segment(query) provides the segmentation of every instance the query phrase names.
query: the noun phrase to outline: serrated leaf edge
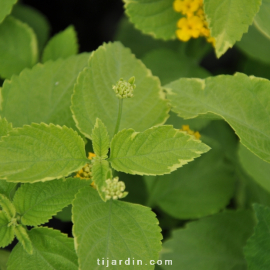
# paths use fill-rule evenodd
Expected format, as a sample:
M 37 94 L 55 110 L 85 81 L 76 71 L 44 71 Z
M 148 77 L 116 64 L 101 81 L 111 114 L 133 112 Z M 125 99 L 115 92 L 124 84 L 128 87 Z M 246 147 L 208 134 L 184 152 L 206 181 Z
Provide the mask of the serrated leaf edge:
M 121 42 L 117 41 L 115 42 L 111 42 L 105 43 L 105 42 L 100 46 L 99 46 L 97 50 L 93 51 L 89 59 L 89 60 L 88 64 L 91 60 L 99 50 L 102 50 L 106 52 L 107 49 L 106 46 L 113 46 L 114 44 L 118 44 L 123 47 L 122 48 L 128 52 L 129 52 L 130 56 L 138 62 L 146 71 L 146 78 L 152 78 L 157 82 L 159 90 L 158 94 L 160 99 L 164 101 L 165 102 L 167 106 L 167 110 L 163 112 L 166 116 L 165 119 L 158 124 L 158 125 L 162 125 L 166 122 L 170 115 L 169 116 L 170 107 L 168 101 L 164 92 L 163 91 L 160 80 L 158 77 L 153 75 L 151 70 L 147 68 L 141 60 L 137 58 L 136 57 L 129 48 L 125 47 Z M 71 95 L 71 105 L 70 107 L 75 124 L 79 131 L 86 137 L 91 140 L 92 140 L 91 134 L 88 134 L 82 131 L 79 122 L 76 117 L 73 110 L 74 102 L 75 90 L 78 84 L 79 84 L 79 80 L 83 73 L 88 69 L 89 69 L 89 65 L 80 72 L 74 85 L 72 97 Z M 91 123 L 94 127 L 94 123 L 91 122 Z M 90 121 L 89 118 L 88 121 Z
M 33 123 L 30 125 L 24 125 L 23 127 L 15 128 L 6 136 L 4 136 L 0 137 L 0 143 L 3 142 L 9 137 L 13 134 L 19 133 L 20 130 L 25 128 L 29 128 L 33 127 L 33 128 L 41 126 L 48 127 L 55 127 L 61 130 L 68 130 L 73 132 L 76 133 L 76 134 L 83 145 L 84 147 L 85 145 L 85 144 L 82 138 L 78 133 L 77 131 L 64 125 L 65 126 L 56 125 L 51 123 L 49 124 L 43 123 L 37 124 L 38 123 Z M 83 166 L 80 166 L 68 173 L 68 175 L 63 175 L 56 177 L 45 177 L 39 180 L 35 180 L 30 182 L 25 182 L 7 179 L 8 176 L 3 177 L 2 175 L 1 178 L 1 179 L 10 182 L 18 183 L 19 182 L 26 183 L 30 183 L 43 182 L 58 179 L 64 178 L 72 173 L 78 171 Z M 88 163 L 89 161 L 85 156 L 85 163 Z
M 185 160 L 186 161 L 179 160 L 178 159 L 179 163 L 173 165 L 168 167 L 168 168 L 170 171 L 160 174 L 154 174 L 142 173 L 138 171 L 132 170 L 130 168 L 130 171 L 120 171 L 129 174 L 145 176 L 153 176 L 169 174 L 177 169 L 190 162 L 194 160 L 196 158 L 191 158 L 193 159 Z M 209 148 L 204 152 L 197 151 L 193 151 L 193 153 L 195 153 L 199 155 L 199 156 L 204 153 L 208 152 L 211 148 L 207 145 L 201 142 L 200 140 L 196 139 L 192 136 L 182 131 L 176 129 L 171 125 L 162 125 L 172 127 L 175 131 L 175 136 L 177 133 L 181 133 L 190 138 L 186 141 L 193 141 L 197 143 L 201 143 L 205 145 L 205 146 Z M 114 135 L 113 139 L 111 140 L 111 144 L 113 142 L 117 135 L 118 134 L 125 131 L 133 131 L 133 132 L 130 136 L 131 141 L 133 141 L 138 134 L 149 130 L 157 128 L 161 126 L 154 126 L 142 132 L 137 132 L 133 129 L 132 128 L 126 129 L 121 130 L 121 131 Z M 111 161 L 110 157 L 106 160 L 110 162 L 112 168 L 118 171 L 118 170 L 111 162 Z M 111 147 L 111 145 L 110 144 L 110 149 Z
M 123 0 L 124 2 L 124 9 L 126 14 L 129 18 L 130 22 L 132 23 L 135 28 L 141 32 L 146 35 L 149 35 L 154 38 L 157 39 L 165 41 L 176 40 L 177 38 L 176 34 L 172 35 L 170 38 L 158 37 L 157 36 L 155 32 L 148 32 L 143 29 L 140 29 L 137 24 L 133 21 L 132 22 L 131 17 L 128 11 L 128 6 L 130 3 L 134 3 L 134 1 L 132 0 Z M 175 32 L 177 29 L 176 24 L 177 26 L 177 20 L 175 23 Z M 172 5 L 172 9 L 173 11 L 173 7 Z
M 184 117 L 176 111 L 174 109 L 175 107 L 170 103 L 173 112 L 174 112 L 180 117 L 186 120 L 190 119 L 194 119 L 201 115 L 205 115 L 209 113 L 211 113 L 218 116 L 226 122 L 228 123 L 235 133 L 239 138 L 240 142 L 250 151 L 254 154 L 261 159 L 262 159 L 261 157 L 257 155 L 258 154 L 254 152 L 244 143 L 243 143 L 242 139 L 238 134 L 235 129 L 226 119 L 226 118 L 219 114 L 210 110 L 207 110 L 207 112 L 195 114 L 193 116 L 189 117 Z M 217 78 L 230 76 L 232 77 L 236 77 L 238 74 L 243 75 L 247 76 L 247 77 L 251 79 L 249 80 L 268 81 L 270 84 L 270 81 L 264 78 L 257 77 L 252 75 L 250 76 L 248 76 L 245 74 L 238 72 L 237 72 L 233 75 L 220 75 L 210 78 Z M 199 81 L 202 85 L 202 89 L 200 90 L 204 91 L 206 86 L 205 80 L 208 79 L 188 78 L 183 78 L 183 81 L 184 80 L 188 80 L 195 81 L 193 80 Z M 178 80 L 171 82 L 167 85 L 164 88 L 169 95 L 177 95 L 172 89 L 168 87 L 171 83 L 182 80 L 182 79 L 178 79 Z M 264 161 L 268 162 L 267 161 L 263 159 Z

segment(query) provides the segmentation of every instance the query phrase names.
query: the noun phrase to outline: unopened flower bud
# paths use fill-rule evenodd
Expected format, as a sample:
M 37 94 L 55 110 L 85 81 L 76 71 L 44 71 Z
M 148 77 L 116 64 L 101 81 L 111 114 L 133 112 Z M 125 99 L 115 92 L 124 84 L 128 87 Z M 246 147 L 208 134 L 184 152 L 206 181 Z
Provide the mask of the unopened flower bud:
M 105 196 L 106 200 L 108 200 L 112 198 L 113 200 L 117 200 L 117 199 L 126 197 L 128 193 L 129 192 L 122 192 L 125 190 L 125 186 L 124 182 L 121 181 L 120 182 L 118 177 L 116 177 L 112 179 L 108 179 L 104 182 L 106 182 L 106 186 L 103 186 L 101 190 L 107 195 Z
M 129 98 L 133 97 L 133 92 L 136 87 L 135 82 L 135 78 L 133 75 L 128 81 L 128 82 L 122 79 L 122 78 L 115 84 L 117 85 L 113 85 L 112 88 L 115 92 L 117 97 L 121 99 L 125 98 Z

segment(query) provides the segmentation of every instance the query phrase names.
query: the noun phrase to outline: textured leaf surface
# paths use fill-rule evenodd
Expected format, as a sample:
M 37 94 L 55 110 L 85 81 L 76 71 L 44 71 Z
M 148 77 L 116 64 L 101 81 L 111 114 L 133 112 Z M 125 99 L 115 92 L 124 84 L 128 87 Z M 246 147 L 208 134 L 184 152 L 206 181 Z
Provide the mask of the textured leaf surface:
M 6 196 L 8 198 L 12 197 L 11 196 L 12 191 L 14 190 L 17 184 L 16 183 L 8 182 L 4 180 L 0 180 L 0 194 L 2 194 Z
M 0 211 L 0 247 L 4 247 L 10 244 L 14 238 L 14 227 L 12 226 L 8 227 L 8 225 L 10 221 L 7 216 L 3 211 Z
M 168 98 L 173 106 L 172 110 L 180 116 L 184 118 L 193 118 L 203 114 L 212 113 L 223 117 L 231 126 L 235 131 L 244 145 L 258 156 L 268 162 L 270 162 L 270 123 L 270 100 L 269 96 L 270 86 L 270 82 L 265 79 L 253 77 L 249 77 L 238 72 L 235 76 L 224 75 L 207 78 L 206 80 L 192 79 L 181 79 L 165 86 L 168 92 Z
M 109 179 L 108 174 L 110 170 L 110 169 L 108 161 L 97 159 L 99 160 L 95 160 L 95 161 L 92 168 L 92 178 L 102 199 L 103 200 L 105 201 L 105 195 L 101 190 L 104 185 L 106 180 Z
M 270 164 L 259 158 L 243 146 L 240 146 L 239 151 L 239 155 L 241 163 L 243 167 L 253 179 L 265 189 L 269 191 L 270 193 Z
M 143 32 L 143 33 L 148 34 L 156 38 L 167 40 L 176 38 L 175 34 L 177 21 L 181 16 L 179 13 L 175 12 L 173 8 L 173 4 L 174 0 L 158 0 L 160 1 L 152 0 L 124 0 L 125 4 L 126 13 L 129 17 L 131 22 L 134 23 L 135 27 Z
M 49 22 L 48 21 L 44 15 L 37 10 L 32 7 L 26 5 L 18 4 L 16 5 L 15 5 L 12 11 L 12 16 L 13 16 L 23 22 L 27 23 L 34 31 L 37 37 L 39 48 L 40 52 L 43 48 L 49 36 L 50 28 Z
M 230 270 L 234 269 L 241 270 L 246 270 L 247 268 L 243 253 L 243 248 L 248 238 L 252 234 L 254 222 L 252 213 L 243 211 L 237 212 L 226 212 L 207 217 L 194 222 L 188 223 L 185 229 L 180 229 L 173 231 L 172 238 L 165 242 L 163 246 L 163 251 L 161 254 L 161 260 L 172 260 L 173 264 L 166 266 L 162 265 L 163 270 L 177 270 L 181 269 L 190 270 L 217 270 L 215 269 Z
M 38 52 L 37 38 L 33 30 L 29 26 L 14 18 L 9 15 L 0 26 L 0 57 L 1 61 L 0 66 L 0 77 L 5 78 L 10 78 L 14 74 L 18 74 L 25 68 L 30 68 L 37 62 Z
M 6 137 L 2 137 L 2 141 L 0 141 L 0 177 L 7 180 L 17 182 L 31 182 L 51 180 L 56 178 L 60 178 L 80 169 L 87 161 L 84 148 L 84 142 L 80 136 L 74 131 L 64 126 L 65 127 L 56 126 L 52 124 L 48 125 L 44 124 L 33 124 L 30 126 L 25 126 L 22 128 L 15 129 Z
M 228 204 L 235 191 L 235 187 L 234 174 L 231 168 L 226 165 L 224 161 L 224 154 L 217 143 L 203 137 L 202 140 L 206 143 L 211 146 L 211 150 L 197 159 L 172 173 L 163 176 L 149 177 L 145 177 L 145 181 L 147 185 L 149 194 L 148 203 L 151 207 L 158 205 L 163 211 L 176 218 L 183 219 L 192 219 L 213 214 L 218 212 Z
M 269 39 L 264 35 L 253 25 L 249 27 L 249 29 L 248 33 L 244 34 L 241 40 L 241 41 L 236 43 L 236 46 L 248 56 L 254 59 L 256 59 L 264 63 L 269 64 L 270 62 L 270 53 L 269 49 L 270 43 L 270 39 Z
M 0 4 L 1 8 L 0 13 L 0 24 L 9 13 L 10 15 L 13 6 L 17 1 L 18 0 L 0 0 Z
M 14 197 L 13 202 L 15 206 L 17 211 L 20 215 L 22 224 L 27 225 L 36 226 L 46 222 L 54 215 L 65 207 L 71 203 L 79 189 L 90 184 L 91 182 L 77 178 L 69 178 L 65 180 L 61 179 L 42 183 L 29 184 L 25 184 L 18 189 Z
M 107 155 L 110 143 L 109 138 L 109 137 L 106 126 L 103 123 L 100 119 L 97 119 L 91 136 L 92 138 L 92 140 L 94 152 L 98 157 L 105 158 L 107 157 Z
M 140 269 L 154 269 L 154 266 L 149 265 L 145 265 L 145 262 L 158 259 L 158 254 L 161 248 L 161 238 L 160 229 L 155 215 L 149 208 L 116 200 L 110 200 L 105 203 L 101 199 L 96 191 L 90 187 L 86 187 L 77 194 L 73 204 L 73 224 L 74 222 L 73 232 L 75 239 L 75 245 L 79 260 L 79 269 L 84 270 L 93 269 L 97 268 L 97 259 L 106 258 L 110 258 L 110 260 L 127 260 L 128 258 L 136 260 L 142 260 L 143 263 Z M 117 269 L 129 269 L 130 267 L 123 264 L 121 266 L 117 264 Z M 106 269 L 106 266 L 100 266 L 99 269 Z
M 30 239 L 28 235 L 27 229 L 25 228 L 21 225 L 14 227 L 14 232 L 16 237 L 19 241 L 19 242 L 23 247 L 25 251 L 29 254 L 33 254 L 33 247 Z
M 165 122 L 168 116 L 168 106 L 163 94 L 158 78 L 152 76 L 150 71 L 138 60 L 131 54 L 130 50 L 123 47 L 119 42 L 116 42 L 103 45 L 91 55 L 88 68 L 81 72 L 75 85 L 71 108 L 78 128 L 86 137 L 90 138 L 94 126 L 97 118 L 101 119 L 107 128 L 110 138 L 113 136 L 117 120 L 118 112 L 119 100 L 112 89 L 112 85 L 116 84 L 121 77 L 127 81 L 130 77 L 135 76 L 136 89 L 134 91 L 134 97 L 129 99 L 125 99 L 123 103 L 123 111 L 119 130 L 126 128 L 132 128 L 138 131 L 142 131 L 155 125 L 161 124 Z
M 14 127 L 19 127 L 33 122 L 38 123 L 42 122 L 62 125 L 66 125 L 69 127 L 75 127 L 70 110 L 71 103 L 70 98 L 72 94 L 73 86 L 77 77 L 79 72 L 87 65 L 89 54 L 82 54 L 77 56 L 73 56 L 65 60 L 59 60 L 55 62 L 48 62 L 43 65 L 38 64 L 31 70 L 25 70 L 18 76 L 14 76 L 11 81 L 5 81 L 2 90 L 2 112 L 0 112 L 2 116 L 7 118 L 8 121 L 12 122 Z
M 44 228 L 35 228 L 29 231 L 29 237 L 32 242 L 33 246 L 33 254 L 31 255 L 28 254 L 19 243 L 15 247 L 10 255 L 8 262 L 8 270 L 38 270 L 36 269 L 45 270 L 78 270 L 77 257 L 75 252 L 74 247 L 73 239 L 69 238 L 65 235 L 58 231 L 48 228 L 42 227 Z
M 145 55 L 142 60 L 147 67 L 150 68 L 154 75 L 159 77 L 161 81 L 162 85 L 164 85 L 181 77 L 188 77 L 205 78 L 211 75 L 210 73 L 195 63 L 192 59 L 188 57 L 184 54 L 180 54 L 168 49 L 158 49 L 150 52 Z
M 13 204 L 5 195 L 1 194 L 0 195 L 0 205 L 3 211 L 9 219 L 10 220 L 15 217 L 16 213 L 16 210 Z
M 42 58 L 42 62 L 45 62 L 49 60 L 57 60 L 60 58 L 68 58 L 69 56 L 76 55 L 78 52 L 78 42 L 76 32 L 73 26 L 70 26 L 50 39 L 43 52 Z
M 204 8 L 208 24 L 211 32 L 211 36 L 215 38 L 216 40 L 215 50 L 218 57 L 222 55 L 230 48 L 235 44 L 235 42 L 240 40 L 243 34 L 248 31 L 249 24 L 251 25 L 256 14 L 259 10 L 262 0 L 204 0 Z
M 12 125 L 13 124 L 9 123 L 8 122 L 5 118 L 1 118 L 1 115 L 0 117 L 0 137 L 2 136 L 6 136 L 12 129 Z
M 270 0 L 262 0 L 262 4 L 260 8 L 260 10 L 256 16 L 254 22 L 255 26 L 267 37 L 270 39 Z
M 7 262 L 10 254 L 11 253 L 5 250 L 0 250 L 0 270 L 7 270 Z
M 256 215 L 258 220 L 258 224 L 256 225 L 254 233 L 248 241 L 244 249 L 245 258 L 246 258 L 249 270 L 255 270 L 268 269 L 270 266 L 270 259 L 269 255 L 270 251 L 270 233 L 269 229 L 270 225 L 270 208 L 261 205 L 255 204 L 254 207 Z
M 186 164 L 210 149 L 208 146 L 188 135 L 175 129 L 171 126 L 160 126 L 151 128 L 141 133 L 138 133 L 131 129 L 127 129 L 120 132 L 114 137 L 111 143 L 111 151 L 109 160 L 113 168 L 116 170 L 131 174 L 148 175 L 161 175 L 169 173 Z

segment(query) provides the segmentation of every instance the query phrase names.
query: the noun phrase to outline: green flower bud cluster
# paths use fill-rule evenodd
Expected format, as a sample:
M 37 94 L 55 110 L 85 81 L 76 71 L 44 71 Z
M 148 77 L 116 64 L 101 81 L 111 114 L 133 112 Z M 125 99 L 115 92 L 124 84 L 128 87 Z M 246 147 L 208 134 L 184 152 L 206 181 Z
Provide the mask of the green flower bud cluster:
M 105 196 L 106 200 L 112 199 L 115 200 L 126 197 L 128 193 L 129 192 L 124 192 L 125 188 L 125 186 L 124 182 L 121 181 L 120 182 L 118 177 L 114 177 L 116 178 L 106 180 L 106 187 L 104 187 L 103 186 L 102 191 L 107 195 Z
M 128 82 L 125 81 L 121 78 L 117 83 L 117 84 L 112 86 L 112 88 L 115 92 L 117 97 L 121 99 L 125 98 L 129 98 L 133 97 L 133 92 L 136 87 L 135 82 L 135 77 L 131 77 L 128 81 Z
M 18 226 L 18 222 L 17 224 L 18 219 L 16 217 L 12 217 L 14 218 L 11 218 L 10 222 L 8 223 L 8 227 L 14 226 L 12 227 L 14 227 Z

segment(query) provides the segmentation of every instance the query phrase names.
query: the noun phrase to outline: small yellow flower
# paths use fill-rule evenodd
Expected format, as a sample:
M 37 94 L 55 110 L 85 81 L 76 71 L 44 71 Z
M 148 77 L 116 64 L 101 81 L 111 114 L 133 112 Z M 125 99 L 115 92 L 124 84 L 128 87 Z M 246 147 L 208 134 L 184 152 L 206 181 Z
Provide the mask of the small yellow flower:
M 91 173 L 92 165 L 91 163 L 87 163 L 83 168 L 79 170 L 75 176 L 77 178 L 86 179 L 90 179 L 92 176 L 92 171 Z M 88 157 L 89 160 L 92 160 L 96 155 L 93 153 L 89 152 Z
M 177 24 L 178 29 L 176 30 L 176 34 L 178 39 L 186 42 L 192 38 L 197 38 L 201 36 L 205 37 L 208 42 L 215 46 L 215 38 L 211 37 L 210 32 L 203 8 L 203 0 L 175 0 L 173 4 L 174 11 L 181 13 L 186 16 L 180 19 Z
M 194 131 L 190 129 L 189 125 L 182 125 L 182 129 L 180 129 L 180 131 L 184 131 L 186 133 L 195 137 L 195 139 L 198 139 L 199 140 L 201 136 L 199 132 L 198 131 L 194 132 Z
M 197 130 L 194 134 L 195 138 L 199 140 L 201 136 L 199 132 Z
M 196 13 L 196 16 L 200 17 L 204 22 L 205 20 L 205 16 L 204 12 L 202 8 L 199 8 Z
M 88 159 L 92 160 L 95 156 L 96 158 L 96 155 L 94 153 L 90 152 L 88 154 Z
M 174 6 L 174 10 L 188 16 L 192 16 L 195 11 L 198 10 L 198 9 L 200 5 L 200 1 L 196 0 L 175 0 L 173 6 Z
M 207 42 L 212 43 L 213 47 L 215 47 L 216 43 L 216 42 L 215 38 L 211 37 L 209 37 L 208 39 L 207 37 Z
M 186 18 L 184 17 L 179 20 L 177 25 L 179 29 L 176 32 L 177 35 L 180 40 L 184 41 L 188 41 L 191 37 L 196 38 L 198 38 L 199 37 L 201 33 L 201 29 L 204 27 L 203 22 L 198 16 L 194 16 Z

